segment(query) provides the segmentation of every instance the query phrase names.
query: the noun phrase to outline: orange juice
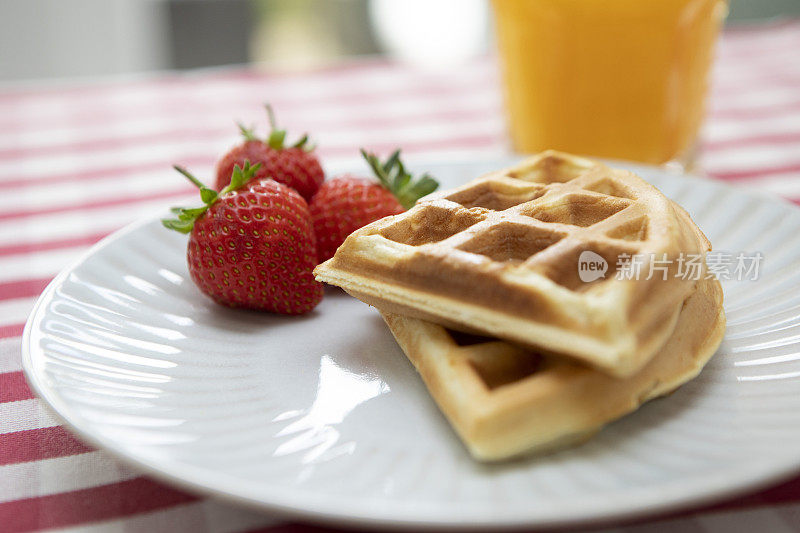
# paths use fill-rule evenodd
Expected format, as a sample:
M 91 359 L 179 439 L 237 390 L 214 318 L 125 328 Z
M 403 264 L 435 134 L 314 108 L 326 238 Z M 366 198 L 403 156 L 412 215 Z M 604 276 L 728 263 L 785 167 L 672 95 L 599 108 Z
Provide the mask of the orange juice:
M 727 9 L 725 0 L 494 0 L 499 49 L 504 75 L 505 95 L 512 138 L 517 151 L 532 152 L 552 148 L 576 153 L 634 160 L 658 164 L 686 157 L 693 147 L 704 113 L 704 103 L 714 43 Z

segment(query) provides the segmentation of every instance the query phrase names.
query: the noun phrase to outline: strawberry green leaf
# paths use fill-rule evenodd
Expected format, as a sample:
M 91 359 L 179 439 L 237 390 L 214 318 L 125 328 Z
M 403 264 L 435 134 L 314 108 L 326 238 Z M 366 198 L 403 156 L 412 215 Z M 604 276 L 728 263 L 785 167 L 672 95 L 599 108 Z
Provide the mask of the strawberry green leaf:
M 409 202 L 413 205 L 416 201 L 416 200 L 433 192 L 438 188 L 438 182 L 429 175 L 425 174 L 413 182 L 411 182 L 399 192 L 401 203 L 404 204 Z
M 405 167 L 399 159 L 399 153 L 398 158 L 394 159 L 396 160 L 394 169 L 395 175 L 393 179 L 393 187 L 394 191 L 400 192 L 407 188 L 411 180 L 412 176 L 406 172 Z
M 208 208 L 205 205 L 200 207 L 187 209 L 183 208 L 179 208 L 179 212 L 177 214 L 179 220 L 184 221 L 194 220 Z
M 240 188 L 256 174 L 257 170 L 261 167 L 261 163 L 257 163 L 256 165 L 250 165 L 249 159 L 244 162 L 244 168 L 234 165 L 234 168 L 232 172 L 231 180 L 229 185 L 222 189 L 219 194 L 220 196 L 234 190 L 238 190 Z
M 235 164 L 230 184 L 218 193 L 207 187 L 198 179 L 182 167 L 177 166 L 173 167 L 199 188 L 203 206 L 192 208 L 172 208 L 171 212 L 178 218 L 168 219 L 162 219 L 162 223 L 166 228 L 188 234 L 193 229 L 195 221 L 201 217 L 219 198 L 232 191 L 239 189 L 252 178 L 261 166 L 261 164 L 252 165 L 246 160 L 243 168 Z
M 205 187 L 201 187 L 200 192 L 202 201 L 206 204 L 210 204 L 215 200 L 217 196 L 217 192 L 215 190 Z
M 388 173 L 375 154 L 369 153 L 362 148 L 360 151 L 362 155 L 372 170 L 374 175 L 383 186 L 391 191 L 392 189 L 392 184 L 389 178 Z
M 299 148 L 306 149 L 308 148 L 307 144 L 309 140 L 308 134 L 304 134 L 298 141 L 291 145 L 291 147 L 295 148 Z M 311 149 L 313 150 L 313 145 Z
M 390 172 L 393 167 L 398 164 L 401 151 L 397 148 L 389 157 L 383 165 L 384 172 Z
M 416 179 L 405 168 L 400 158 L 400 149 L 392 153 L 383 164 L 376 155 L 368 152 L 362 148 L 361 153 L 381 185 L 391 192 L 405 209 L 412 207 L 418 199 L 438 189 L 438 182 L 427 173 Z
M 184 221 L 173 219 L 162 219 L 162 223 L 166 228 L 180 232 L 185 234 L 190 233 L 193 228 L 194 224 L 194 220 L 188 221 Z
M 242 135 L 246 141 L 251 141 L 260 140 L 256 137 L 253 126 L 249 128 L 245 126 L 240 122 L 237 122 L 237 125 Z

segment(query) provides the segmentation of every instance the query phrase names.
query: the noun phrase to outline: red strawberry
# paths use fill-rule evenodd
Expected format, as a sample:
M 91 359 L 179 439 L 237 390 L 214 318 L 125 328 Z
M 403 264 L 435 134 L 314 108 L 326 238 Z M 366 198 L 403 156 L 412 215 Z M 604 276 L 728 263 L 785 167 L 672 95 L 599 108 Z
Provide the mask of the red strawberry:
M 257 138 L 252 130 L 238 124 L 245 141 L 233 148 L 220 159 L 217 165 L 216 190 L 220 191 L 229 183 L 235 165 L 242 166 L 247 159 L 254 164 L 260 163 L 261 167 L 255 174 L 256 178 L 269 177 L 296 190 L 305 200 L 309 201 L 324 180 L 324 173 L 314 152 L 314 147 L 308 144 L 308 136 L 304 135 L 300 140 L 290 146 L 284 146 L 286 131 L 277 128 L 273 111 L 269 105 L 266 105 L 271 127 L 270 135 L 264 140 Z
M 317 241 L 317 252 L 319 261 L 323 262 L 331 257 L 349 234 L 367 224 L 386 216 L 398 214 L 414 205 L 417 199 L 434 191 L 439 185 L 433 178 L 426 174 L 415 180 L 406 171 L 399 157 L 400 151 L 396 151 L 382 164 L 374 154 L 368 154 L 362 148 L 361 152 L 379 181 L 346 174 L 324 182 L 310 204 L 310 209 Z
M 183 168 L 174 167 L 199 187 L 204 205 L 193 209 L 174 209 L 178 219 L 164 219 L 163 224 L 168 228 L 190 234 L 187 252 L 187 262 L 191 277 L 200 290 L 222 305 L 290 314 L 300 314 L 312 310 L 321 300 L 323 293 L 322 284 L 315 282 L 312 271 L 316 264 L 314 234 L 307 204 L 296 191 L 271 179 L 252 179 L 259 169 L 259 164 L 252 166 L 246 161 L 243 168 L 234 166 L 230 184 L 219 193 L 206 187 Z

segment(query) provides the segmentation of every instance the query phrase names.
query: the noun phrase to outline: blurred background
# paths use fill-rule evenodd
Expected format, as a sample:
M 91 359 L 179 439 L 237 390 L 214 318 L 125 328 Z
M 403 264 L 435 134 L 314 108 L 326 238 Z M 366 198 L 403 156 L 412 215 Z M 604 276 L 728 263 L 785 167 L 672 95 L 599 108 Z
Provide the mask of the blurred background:
M 485 53 L 492 42 L 489 5 L 481 0 L 19 0 L 1 0 L 0 5 L 0 81 L 48 78 L 69 78 L 173 69 L 188 69 L 250 63 L 288 70 L 304 70 L 335 64 L 343 58 L 385 56 L 421 66 L 450 66 Z M 732 0 L 728 25 L 788 15 L 800 17 L 800 0 Z

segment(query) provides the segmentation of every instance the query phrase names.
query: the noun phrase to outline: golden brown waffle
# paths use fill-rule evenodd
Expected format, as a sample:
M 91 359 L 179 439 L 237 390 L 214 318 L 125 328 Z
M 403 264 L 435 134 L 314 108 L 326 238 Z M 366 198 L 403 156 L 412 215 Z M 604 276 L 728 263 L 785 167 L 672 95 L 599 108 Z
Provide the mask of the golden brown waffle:
M 498 460 L 529 452 L 547 451 L 584 440 L 609 422 L 635 410 L 645 401 L 666 394 L 697 375 L 721 342 L 725 327 L 721 288 L 717 280 L 705 280 L 697 283 L 697 289 L 683 304 L 674 333 L 641 371 L 628 378 L 614 378 L 562 357 L 543 355 L 494 339 L 465 336 L 423 320 L 384 313 L 384 318 L 401 347 L 420 373 L 431 394 L 474 457 L 481 460 Z
M 680 304 L 697 282 L 676 277 L 678 253 L 705 254 L 710 244 L 686 213 L 653 187 L 630 172 L 614 169 L 587 159 L 550 151 L 532 158 L 515 167 L 487 175 L 458 188 L 428 196 L 406 213 L 381 219 L 351 234 L 332 258 L 315 269 L 316 279 L 341 287 L 354 296 L 385 311 L 420 318 L 458 329 L 470 330 L 538 348 L 571 355 L 617 376 L 631 375 L 643 366 L 665 341 L 674 328 Z M 577 261 L 584 251 L 593 251 L 608 262 L 606 277 L 589 283 L 580 280 Z M 642 280 L 616 279 L 615 272 L 623 255 L 643 254 Z M 665 272 L 658 271 L 647 281 L 651 255 L 672 261 Z

